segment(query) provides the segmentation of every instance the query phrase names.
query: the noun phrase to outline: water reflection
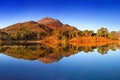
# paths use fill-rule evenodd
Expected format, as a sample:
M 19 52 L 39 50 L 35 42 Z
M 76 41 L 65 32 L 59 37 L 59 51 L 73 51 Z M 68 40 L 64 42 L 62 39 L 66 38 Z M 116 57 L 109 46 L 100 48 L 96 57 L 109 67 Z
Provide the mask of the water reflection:
M 82 51 L 86 53 L 93 52 L 94 52 L 95 49 L 97 49 L 98 53 L 103 54 L 107 54 L 109 50 L 116 51 L 114 50 L 119 49 L 120 45 L 118 44 L 113 43 L 100 46 L 74 46 L 70 44 L 58 44 L 54 47 L 51 47 L 46 45 L 34 43 L 28 43 L 24 44 L 20 43 L 22 44 L 5 44 L 0 46 L 0 53 L 3 53 L 9 56 L 11 56 L 15 58 L 29 60 L 38 60 L 44 63 L 48 63 L 57 62 L 64 57 L 67 57 L 71 55 L 77 54 L 78 52 L 80 53 Z

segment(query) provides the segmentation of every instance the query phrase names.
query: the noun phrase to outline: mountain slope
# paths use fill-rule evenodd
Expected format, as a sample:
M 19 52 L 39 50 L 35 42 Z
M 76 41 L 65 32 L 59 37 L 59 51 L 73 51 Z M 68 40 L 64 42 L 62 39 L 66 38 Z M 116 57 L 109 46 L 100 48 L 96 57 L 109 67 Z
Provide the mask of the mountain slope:
M 19 23 L 13 25 L 5 28 L 1 30 L 4 32 L 8 34 L 14 39 L 16 38 L 17 39 L 26 39 L 24 38 L 29 39 L 38 39 L 36 38 L 41 39 L 42 36 L 44 36 L 44 37 L 50 34 L 51 29 L 48 27 L 46 27 L 37 23 L 38 22 L 30 21 L 29 22 Z
M 39 24 L 33 21 L 28 21 L 30 22 L 18 23 L 13 25 L 5 28 L 1 30 L 3 31 L 10 34 L 14 33 L 18 31 L 18 32 L 26 30 L 27 31 L 40 32 L 44 32 L 48 30 L 50 28 L 42 29 L 43 25 L 39 25 Z

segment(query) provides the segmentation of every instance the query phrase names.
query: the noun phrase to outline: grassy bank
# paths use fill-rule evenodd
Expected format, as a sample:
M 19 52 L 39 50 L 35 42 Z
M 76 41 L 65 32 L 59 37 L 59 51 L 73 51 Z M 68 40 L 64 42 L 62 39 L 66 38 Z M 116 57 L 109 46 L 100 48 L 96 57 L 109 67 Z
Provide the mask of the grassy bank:
M 102 37 L 77 37 L 72 39 L 68 42 L 71 44 L 77 46 L 101 46 L 112 43 L 116 43 L 120 41 L 116 40 L 113 40 Z

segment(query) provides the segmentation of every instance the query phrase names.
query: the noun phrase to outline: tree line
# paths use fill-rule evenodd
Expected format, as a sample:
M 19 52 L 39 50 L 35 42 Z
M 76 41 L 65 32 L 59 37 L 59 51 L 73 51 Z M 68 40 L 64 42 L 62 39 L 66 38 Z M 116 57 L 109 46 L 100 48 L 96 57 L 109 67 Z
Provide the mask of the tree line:
M 103 37 L 114 40 L 118 40 L 120 36 L 120 34 L 118 32 L 114 31 L 110 31 L 106 28 L 102 27 L 103 28 L 98 29 L 96 33 L 92 30 L 85 30 L 83 31 L 79 30 L 67 31 L 63 31 L 55 30 L 54 33 L 58 40 L 67 39 L 71 39 L 75 37 Z
M 53 35 L 54 36 L 59 40 L 66 40 L 64 39 L 68 40 L 71 39 L 75 37 L 95 37 L 93 36 L 98 37 L 103 37 L 114 40 L 118 40 L 120 36 L 120 34 L 118 32 L 114 31 L 110 31 L 106 28 L 102 27 L 103 28 L 98 29 L 96 33 L 92 30 L 85 30 L 83 31 L 75 29 L 77 30 L 62 30 L 56 29 L 50 30 L 46 32 L 38 32 L 40 33 L 36 32 L 33 32 L 29 30 L 30 31 L 24 31 L 16 32 L 13 34 L 8 34 L 4 32 L 0 31 L 0 40 L 40 40 L 45 38 L 45 37 Z

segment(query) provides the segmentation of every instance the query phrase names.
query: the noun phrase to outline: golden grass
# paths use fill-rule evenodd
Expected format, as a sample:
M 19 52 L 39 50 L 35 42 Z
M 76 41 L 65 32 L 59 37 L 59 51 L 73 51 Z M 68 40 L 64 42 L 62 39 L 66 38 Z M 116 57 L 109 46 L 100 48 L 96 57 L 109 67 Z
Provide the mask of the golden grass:
M 28 42 L 35 43 L 33 42 L 37 43 L 41 43 L 45 45 L 50 47 L 55 48 L 58 43 L 64 44 L 68 43 L 73 45 L 76 46 L 102 46 L 113 43 L 119 43 L 120 41 L 116 40 L 106 39 L 108 38 L 102 37 L 77 37 L 72 39 L 68 41 L 64 40 L 58 40 L 54 37 L 56 36 L 48 36 L 50 37 L 46 37 L 46 38 L 42 40 L 32 41 L 26 41 Z
M 75 46 L 101 46 L 106 45 L 111 43 L 115 43 L 119 41 L 115 40 L 113 40 L 102 37 L 76 37 L 78 38 L 74 38 L 70 40 L 69 39 L 69 43 Z

